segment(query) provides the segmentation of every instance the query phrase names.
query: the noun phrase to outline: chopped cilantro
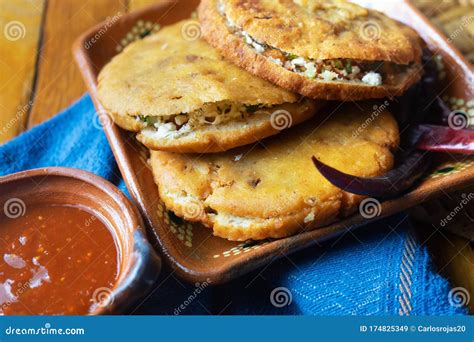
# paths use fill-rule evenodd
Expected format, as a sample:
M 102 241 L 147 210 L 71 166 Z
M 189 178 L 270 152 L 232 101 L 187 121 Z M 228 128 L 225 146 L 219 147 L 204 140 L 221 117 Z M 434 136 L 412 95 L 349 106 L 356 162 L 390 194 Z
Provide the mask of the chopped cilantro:
M 335 60 L 334 62 L 334 66 L 338 69 L 342 69 L 344 68 L 342 62 L 339 60 Z
M 149 126 L 153 125 L 154 124 L 153 120 L 154 119 L 150 116 L 139 115 L 139 119 L 143 122 L 144 122 Z
M 352 73 L 352 62 L 353 61 L 349 60 L 346 62 L 345 69 L 348 74 L 350 74 Z

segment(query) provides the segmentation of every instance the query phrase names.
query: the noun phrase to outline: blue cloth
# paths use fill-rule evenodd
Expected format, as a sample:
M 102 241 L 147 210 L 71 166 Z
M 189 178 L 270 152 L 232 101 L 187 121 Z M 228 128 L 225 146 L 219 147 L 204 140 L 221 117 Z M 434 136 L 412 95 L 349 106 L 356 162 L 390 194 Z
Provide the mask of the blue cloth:
M 196 284 L 188 284 L 177 278 L 165 267 L 153 291 L 145 301 L 136 305 L 132 312 L 138 314 L 293 314 L 316 315 L 445 315 L 466 314 L 466 309 L 458 304 L 447 281 L 436 272 L 425 246 L 420 244 L 406 215 L 402 214 L 345 234 L 338 238 L 309 248 L 304 251 L 271 262 L 263 268 L 228 284 L 206 288 L 196 296 Z M 90 98 L 86 95 L 59 115 L 25 133 L 0 147 L 0 176 L 27 169 L 49 166 L 62 166 L 78 168 L 92 172 L 109 180 L 126 192 L 124 184 Z

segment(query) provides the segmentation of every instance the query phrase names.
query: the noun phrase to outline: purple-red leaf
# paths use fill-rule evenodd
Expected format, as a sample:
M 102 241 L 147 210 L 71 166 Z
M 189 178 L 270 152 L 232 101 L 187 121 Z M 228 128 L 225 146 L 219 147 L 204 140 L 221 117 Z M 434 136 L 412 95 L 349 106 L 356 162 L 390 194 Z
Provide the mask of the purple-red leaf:
M 381 176 L 368 178 L 355 176 L 347 174 L 333 168 L 319 160 L 314 155 L 312 158 L 314 164 L 318 170 L 330 183 L 347 192 L 371 197 L 386 198 L 394 197 L 402 193 L 411 187 L 414 183 L 428 168 L 430 164 L 431 157 L 429 153 L 421 151 L 414 151 L 407 156 L 397 167 Z
M 474 130 L 466 129 L 454 129 L 448 126 L 424 125 L 418 125 L 415 129 L 419 130 L 420 134 L 420 138 L 416 144 L 416 148 L 420 150 L 440 152 L 458 153 L 465 154 L 474 154 Z

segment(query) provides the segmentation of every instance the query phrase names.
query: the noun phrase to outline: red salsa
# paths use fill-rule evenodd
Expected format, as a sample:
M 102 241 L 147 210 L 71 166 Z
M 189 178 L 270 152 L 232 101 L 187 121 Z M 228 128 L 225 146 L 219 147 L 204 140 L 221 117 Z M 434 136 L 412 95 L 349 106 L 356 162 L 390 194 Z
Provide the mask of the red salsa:
M 88 212 L 76 207 L 66 206 L 28 206 L 23 216 L 11 218 L 0 215 L 0 314 L 25 314 L 29 315 L 46 314 L 86 314 L 99 305 L 103 305 L 104 296 L 110 295 L 116 281 L 118 270 L 118 254 L 116 244 L 109 230 L 101 220 Z

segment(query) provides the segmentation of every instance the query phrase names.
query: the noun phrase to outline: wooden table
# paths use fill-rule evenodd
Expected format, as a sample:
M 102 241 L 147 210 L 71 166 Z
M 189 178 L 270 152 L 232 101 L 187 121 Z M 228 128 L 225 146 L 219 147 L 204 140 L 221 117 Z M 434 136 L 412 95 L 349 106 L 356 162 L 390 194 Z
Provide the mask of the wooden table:
M 20 133 L 46 120 L 81 96 L 86 90 L 71 53 L 72 43 L 79 34 L 93 25 L 117 14 L 131 11 L 153 2 L 152 0 L 0 0 L 0 22 L 2 30 L 0 37 L 0 143 L 6 142 Z M 426 241 L 439 269 L 457 286 L 463 286 L 469 290 L 473 298 L 470 304 L 471 311 L 474 312 L 474 254 L 468 241 L 448 233 L 436 233 L 432 235 L 432 228 L 419 225 L 418 230 L 421 236 L 432 236 Z M 7 26 L 11 30 L 7 40 L 5 32 Z
M 0 143 L 7 141 L 20 133 L 49 118 L 83 94 L 86 90 L 81 77 L 72 57 L 71 50 L 72 43 L 80 33 L 110 16 L 134 10 L 152 2 L 151 0 L 0 0 L 0 22 L 3 32 L 0 36 L 0 108 L 2 113 L 0 117 L 0 126 L 9 128 L 0 132 Z M 4 33 L 9 27 L 10 35 Z

